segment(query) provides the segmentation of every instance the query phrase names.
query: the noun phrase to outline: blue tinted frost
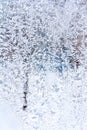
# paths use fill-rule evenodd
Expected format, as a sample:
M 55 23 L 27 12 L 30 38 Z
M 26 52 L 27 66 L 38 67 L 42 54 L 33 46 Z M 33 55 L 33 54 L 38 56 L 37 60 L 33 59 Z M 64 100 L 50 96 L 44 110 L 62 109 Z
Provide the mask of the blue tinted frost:
M 0 101 L 8 101 L 21 118 L 24 123 L 25 130 L 87 130 L 87 67 L 87 0 L 17 0 L 0 0 Z

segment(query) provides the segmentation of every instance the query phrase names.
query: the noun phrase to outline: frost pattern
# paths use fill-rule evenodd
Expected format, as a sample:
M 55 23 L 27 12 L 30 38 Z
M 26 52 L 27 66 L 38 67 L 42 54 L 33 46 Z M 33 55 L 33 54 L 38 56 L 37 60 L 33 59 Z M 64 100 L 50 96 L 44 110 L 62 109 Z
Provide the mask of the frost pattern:
M 87 107 L 86 103 L 87 101 L 86 97 L 87 89 L 87 82 L 86 78 L 87 64 L 87 21 L 87 1 L 85 0 L 48 0 L 24 0 L 20 1 L 12 0 L 14 1 L 6 0 L 8 1 L 0 1 L 0 100 L 8 100 L 12 104 L 13 104 L 16 110 L 23 118 L 26 129 L 35 130 L 87 130 L 87 122 L 86 124 L 87 117 L 87 113 L 86 111 Z M 52 123 L 49 121 L 52 120 Z

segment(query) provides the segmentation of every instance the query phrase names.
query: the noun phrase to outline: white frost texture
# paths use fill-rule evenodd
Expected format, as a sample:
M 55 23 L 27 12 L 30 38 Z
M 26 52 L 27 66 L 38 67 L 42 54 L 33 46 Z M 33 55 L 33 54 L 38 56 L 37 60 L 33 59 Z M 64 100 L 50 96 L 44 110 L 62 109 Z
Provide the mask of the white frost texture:
M 0 130 L 23 130 L 22 124 L 20 119 L 18 119 L 18 116 L 17 118 L 12 109 L 13 108 L 11 108 L 9 103 L 5 101 L 4 102 L 0 102 Z
M 23 130 L 87 130 L 87 0 L 0 0 L 0 130 L 21 130 L 21 126 Z M 8 115 L 9 122 L 4 123 L 5 118 Z M 11 112 L 15 116 L 10 116 Z M 7 124 L 7 127 L 3 126 L 3 124 Z M 16 129 L 16 124 L 18 124 Z

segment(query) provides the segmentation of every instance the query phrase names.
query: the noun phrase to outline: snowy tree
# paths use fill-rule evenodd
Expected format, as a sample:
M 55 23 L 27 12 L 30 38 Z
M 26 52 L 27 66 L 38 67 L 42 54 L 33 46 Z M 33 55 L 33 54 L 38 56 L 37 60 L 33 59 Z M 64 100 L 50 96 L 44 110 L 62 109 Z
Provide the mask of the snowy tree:
M 44 129 L 51 130 L 65 130 L 65 124 L 67 130 L 71 127 L 70 130 L 74 130 L 74 126 L 77 130 L 80 130 L 80 128 L 76 128 L 74 120 L 78 113 L 78 108 L 74 109 L 74 103 L 79 102 L 79 98 L 84 98 L 81 96 L 86 94 L 85 90 L 81 87 L 85 85 L 83 85 L 77 81 L 80 80 L 86 84 L 87 54 L 86 50 L 87 48 L 87 15 L 86 10 L 87 2 L 86 0 L 80 1 L 82 0 L 20 0 L 14 0 L 12 1 L 8 0 L 0 1 L 0 76 L 0 100 L 5 99 L 9 101 L 14 105 L 16 109 L 24 119 L 24 120 L 28 125 L 28 129 L 34 130 L 35 129 L 40 130 Z M 70 126 L 65 122 L 70 119 L 65 115 L 64 120 L 61 116 L 62 111 L 63 112 L 68 114 L 67 109 L 69 109 L 69 112 L 74 111 L 75 117 L 74 115 L 71 123 L 70 121 Z M 52 115 L 56 114 L 53 124 L 48 126 L 49 120 L 47 125 L 45 118 L 50 119 Z M 71 104 L 69 108 L 64 109 L 61 104 L 67 105 Z M 47 127 L 43 126 L 44 121 Z M 62 121 L 64 121 L 64 125 L 62 126 Z M 86 130 L 84 125 L 82 129 Z M 58 124 L 55 128 L 54 124 Z M 40 128 L 38 125 L 40 121 Z M 83 88 L 87 89 L 86 86 Z M 80 122 L 78 126 L 82 123 Z M 70 103 L 70 99 L 72 103 Z M 25 111 L 25 113 L 22 112 Z M 83 119 L 83 117 L 80 118 Z

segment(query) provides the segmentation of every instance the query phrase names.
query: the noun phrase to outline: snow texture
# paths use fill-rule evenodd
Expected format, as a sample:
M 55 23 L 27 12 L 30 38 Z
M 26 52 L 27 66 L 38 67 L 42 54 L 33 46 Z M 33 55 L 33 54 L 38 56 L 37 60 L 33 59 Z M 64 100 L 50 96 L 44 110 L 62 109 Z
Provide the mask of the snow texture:
M 87 0 L 0 0 L 0 101 L 7 101 L 14 109 L 23 122 L 24 130 L 87 130 Z

